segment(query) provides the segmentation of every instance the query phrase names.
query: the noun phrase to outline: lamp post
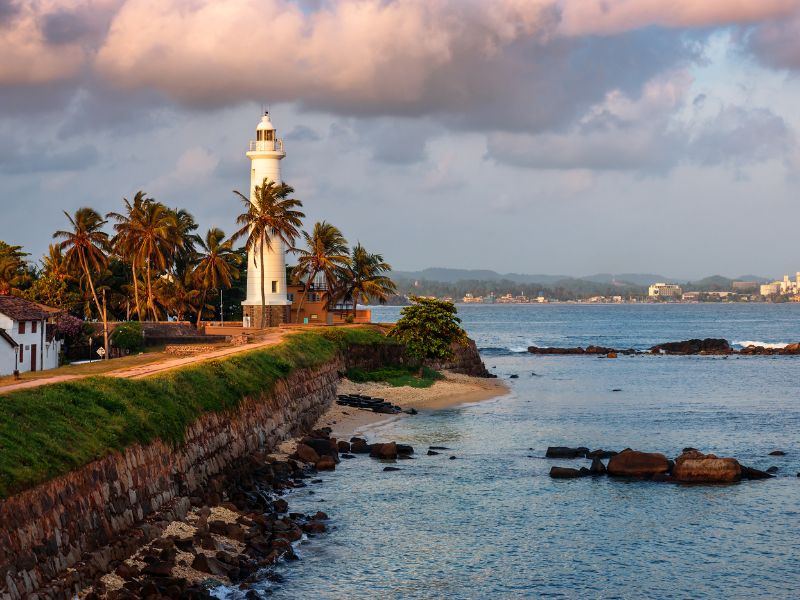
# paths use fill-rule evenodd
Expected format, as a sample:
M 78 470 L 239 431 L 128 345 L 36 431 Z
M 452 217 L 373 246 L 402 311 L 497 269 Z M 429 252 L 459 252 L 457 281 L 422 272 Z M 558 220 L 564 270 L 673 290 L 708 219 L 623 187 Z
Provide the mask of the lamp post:
M 221 325 L 224 325 L 224 315 L 223 294 L 223 289 L 221 288 L 219 289 L 220 295 L 220 313 Z

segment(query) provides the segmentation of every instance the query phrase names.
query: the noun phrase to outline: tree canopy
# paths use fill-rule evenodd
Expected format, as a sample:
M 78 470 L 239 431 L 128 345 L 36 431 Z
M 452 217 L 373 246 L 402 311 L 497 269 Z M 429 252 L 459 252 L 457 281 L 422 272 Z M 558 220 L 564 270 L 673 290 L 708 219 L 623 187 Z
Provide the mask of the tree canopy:
M 410 300 L 414 303 L 402 309 L 400 318 L 389 334 L 403 343 L 406 347 L 408 354 L 421 362 L 426 359 L 434 359 L 447 360 L 453 357 L 452 345 L 455 343 L 463 345 L 467 343 L 467 336 L 460 324 L 461 320 L 457 315 L 457 309 L 453 303 L 436 299 L 412 296 Z

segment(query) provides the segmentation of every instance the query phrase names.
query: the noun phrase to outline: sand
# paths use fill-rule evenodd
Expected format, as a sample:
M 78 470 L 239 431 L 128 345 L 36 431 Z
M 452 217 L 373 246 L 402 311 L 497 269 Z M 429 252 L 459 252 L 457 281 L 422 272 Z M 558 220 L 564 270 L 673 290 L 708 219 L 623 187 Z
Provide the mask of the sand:
M 504 383 L 496 379 L 473 377 L 444 371 L 444 379 L 437 381 L 429 388 L 395 387 L 379 383 L 355 383 L 344 378 L 340 381 L 337 392 L 341 394 L 362 394 L 384 399 L 405 409 L 434 410 L 491 399 L 507 394 L 509 389 Z M 371 411 L 334 404 L 316 423 L 315 428 L 332 427 L 332 437 L 344 439 L 361 434 L 378 424 L 408 416 L 404 414 L 394 415 L 379 414 Z

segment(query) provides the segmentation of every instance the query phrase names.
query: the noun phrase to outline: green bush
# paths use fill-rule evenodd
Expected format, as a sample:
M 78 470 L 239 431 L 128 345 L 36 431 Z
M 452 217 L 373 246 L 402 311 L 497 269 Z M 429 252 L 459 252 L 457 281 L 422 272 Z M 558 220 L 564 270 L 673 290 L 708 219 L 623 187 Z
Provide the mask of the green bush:
M 402 309 L 400 318 L 389 334 L 405 345 L 408 355 L 421 363 L 427 359 L 447 360 L 453 357 L 452 343 L 467 344 L 467 335 L 460 325 L 461 321 L 453 303 L 430 298 L 411 296 L 413 304 Z
M 442 374 L 434 370 L 427 367 L 423 367 L 421 377 L 417 368 L 405 367 L 386 367 L 369 371 L 358 368 L 351 368 L 346 373 L 346 377 L 355 383 L 376 382 L 385 383 L 394 387 L 401 387 L 406 386 L 418 388 L 426 388 L 431 386 L 435 381 L 443 378 Z
M 119 325 L 114 330 L 111 336 L 112 345 L 133 352 L 140 351 L 144 346 L 144 336 L 141 322 L 131 321 Z

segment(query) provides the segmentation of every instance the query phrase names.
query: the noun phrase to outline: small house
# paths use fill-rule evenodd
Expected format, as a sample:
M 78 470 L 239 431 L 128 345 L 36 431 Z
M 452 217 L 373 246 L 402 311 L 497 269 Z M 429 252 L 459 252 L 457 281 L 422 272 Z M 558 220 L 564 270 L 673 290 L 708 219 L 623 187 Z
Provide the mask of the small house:
M 0 376 L 12 374 L 16 371 L 22 372 L 37 371 L 55 368 L 59 365 L 59 353 L 61 349 L 61 342 L 55 337 L 55 324 L 50 322 L 58 311 L 19 297 L 7 295 L 0 295 Z

